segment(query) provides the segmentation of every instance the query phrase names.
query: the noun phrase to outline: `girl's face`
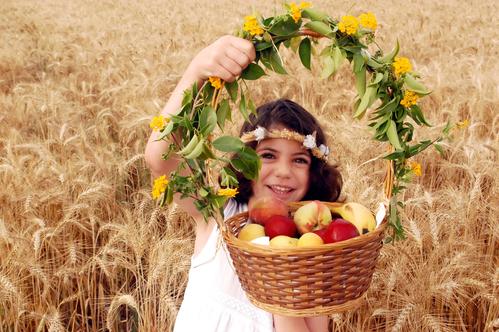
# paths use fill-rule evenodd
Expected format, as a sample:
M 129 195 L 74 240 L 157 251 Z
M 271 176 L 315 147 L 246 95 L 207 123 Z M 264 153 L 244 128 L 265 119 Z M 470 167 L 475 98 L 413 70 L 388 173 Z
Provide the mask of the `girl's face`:
M 309 184 L 309 175 L 311 163 L 311 157 L 308 151 L 297 141 L 278 138 L 264 139 L 256 146 L 256 153 L 261 157 L 262 166 L 259 178 L 252 182 L 253 195 L 249 200 L 265 196 L 272 196 L 286 202 L 299 201 L 303 198 L 308 190 Z

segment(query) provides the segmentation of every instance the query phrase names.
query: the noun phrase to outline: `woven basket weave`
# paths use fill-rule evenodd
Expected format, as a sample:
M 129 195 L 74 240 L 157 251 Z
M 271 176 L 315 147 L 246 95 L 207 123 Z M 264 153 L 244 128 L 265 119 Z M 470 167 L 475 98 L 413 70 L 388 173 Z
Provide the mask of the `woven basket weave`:
M 258 245 L 237 239 L 240 229 L 248 222 L 248 212 L 233 216 L 226 221 L 222 233 L 240 282 L 250 301 L 257 307 L 276 314 L 299 317 L 326 315 L 356 308 L 361 304 L 363 295 L 369 287 L 379 253 L 382 246 L 383 235 L 387 225 L 386 219 L 372 232 L 341 242 L 306 248 L 279 249 L 268 246 Z M 292 214 L 299 207 L 307 202 L 289 203 Z M 323 203 L 329 207 L 342 203 Z

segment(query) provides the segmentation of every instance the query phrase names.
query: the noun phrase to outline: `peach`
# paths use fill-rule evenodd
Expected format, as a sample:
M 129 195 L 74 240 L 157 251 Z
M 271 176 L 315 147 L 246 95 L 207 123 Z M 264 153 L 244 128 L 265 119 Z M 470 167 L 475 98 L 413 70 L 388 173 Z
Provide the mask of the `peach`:
M 262 197 L 250 202 L 249 207 L 249 217 L 253 222 L 258 224 L 265 225 L 268 219 L 275 215 L 285 216 L 287 217 L 289 213 L 288 207 L 285 202 L 273 197 L 270 196 L 266 197 Z
M 294 215 L 294 221 L 300 234 L 311 232 L 325 227 L 329 225 L 332 221 L 332 217 L 330 209 L 324 204 L 319 201 L 313 201 L 306 204 L 297 209 Z

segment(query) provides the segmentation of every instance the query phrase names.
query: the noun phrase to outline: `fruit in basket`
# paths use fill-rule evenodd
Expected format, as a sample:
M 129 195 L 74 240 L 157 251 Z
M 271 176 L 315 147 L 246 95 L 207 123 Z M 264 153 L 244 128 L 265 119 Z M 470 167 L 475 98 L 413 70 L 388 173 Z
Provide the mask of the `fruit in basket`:
M 252 224 L 247 224 L 243 226 L 238 235 L 238 239 L 245 241 L 251 241 L 254 239 L 265 236 L 265 231 L 263 226 L 258 224 L 256 224 L 250 223 Z
M 332 212 L 339 214 L 341 218 L 350 222 L 355 225 L 358 230 L 359 234 L 364 234 L 370 232 L 376 228 L 376 222 L 374 216 L 370 210 L 366 207 L 359 203 L 353 202 L 349 202 L 337 207 L 331 207 Z
M 262 197 L 250 202 L 248 211 L 249 217 L 253 222 L 258 224 L 265 225 L 265 224 L 269 218 L 275 215 L 288 216 L 289 212 L 288 207 L 285 202 L 271 196 Z
M 298 239 L 283 235 L 279 235 L 270 240 L 270 243 L 269 243 L 271 247 L 284 249 L 285 248 L 292 248 L 297 246 Z
M 313 233 L 318 234 L 316 235 L 320 236 L 324 243 L 325 241 L 325 233 L 327 228 L 321 228 L 323 229 L 314 230 Z M 305 234 L 307 234 L 306 232 Z
M 326 229 L 324 233 L 324 243 L 333 243 L 343 241 L 360 235 L 355 225 L 343 219 L 339 218 L 333 221 Z
M 274 215 L 267 220 L 264 227 L 266 235 L 270 237 L 270 239 L 280 235 L 284 235 L 292 237 L 296 234 L 297 230 L 296 226 L 293 220 L 286 216 Z
M 320 236 L 312 232 L 311 232 L 303 234 L 298 240 L 297 243 L 298 248 L 299 247 L 305 247 L 316 246 L 324 244 L 324 242 Z
M 325 227 L 331 223 L 332 217 L 330 209 L 324 204 L 319 201 L 314 201 L 304 205 L 297 209 L 294 215 L 294 221 L 300 234 L 302 234 Z

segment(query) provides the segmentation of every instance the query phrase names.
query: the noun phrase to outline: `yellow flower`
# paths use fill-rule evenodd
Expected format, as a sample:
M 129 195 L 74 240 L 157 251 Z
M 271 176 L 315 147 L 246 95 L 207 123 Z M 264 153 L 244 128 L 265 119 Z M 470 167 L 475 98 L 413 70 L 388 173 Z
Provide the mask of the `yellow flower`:
M 468 119 L 466 119 L 457 123 L 456 124 L 456 128 L 459 129 L 463 129 L 469 126 L 469 122 L 470 123 Z
M 169 182 L 167 178 L 166 180 L 166 175 L 162 175 L 154 180 L 153 188 L 152 191 L 152 195 L 153 199 L 156 199 L 160 197 L 165 191 Z
M 224 196 L 231 198 L 236 196 L 238 193 L 238 189 L 236 188 L 222 188 L 218 190 L 217 195 Z
M 349 35 L 352 35 L 356 33 L 358 28 L 359 22 L 357 18 L 353 16 L 349 15 L 345 15 L 347 16 L 342 16 L 340 23 L 339 22 L 338 27 L 340 31 Z
M 264 32 L 263 28 L 260 25 L 256 17 L 257 16 L 249 15 L 251 16 L 247 16 L 243 19 L 245 20 L 243 27 L 243 30 L 249 32 L 251 36 L 258 35 L 262 35 Z
M 411 171 L 412 171 L 414 175 L 419 176 L 423 175 L 422 174 L 422 168 L 420 163 L 416 162 L 410 162 L 409 167 L 410 165 Z
M 290 10 L 290 15 L 294 20 L 296 24 L 301 18 L 301 12 L 302 10 L 311 6 L 311 3 L 309 2 L 302 2 L 298 5 L 294 2 L 293 2 L 289 4 Z
M 169 119 L 167 119 L 163 116 L 162 115 L 153 117 L 150 123 L 150 128 L 154 130 L 152 131 L 160 131 L 167 125 L 165 124 L 169 122 Z
M 364 13 L 359 16 L 360 23 L 361 25 L 374 31 L 377 27 L 377 22 L 376 18 L 374 14 L 370 12 L 366 13 Z
M 214 88 L 216 89 L 220 89 L 221 87 L 221 80 L 220 78 L 211 76 L 210 78 L 209 76 L 209 81 Z
M 411 91 L 406 91 L 403 98 L 400 103 L 400 104 L 406 108 L 410 108 L 413 105 L 417 104 L 419 97 L 415 92 Z
M 412 70 L 412 66 L 408 58 L 404 57 L 395 57 L 395 59 L 392 66 L 393 66 L 394 70 L 396 76 L 399 76 L 405 73 L 413 71 Z

